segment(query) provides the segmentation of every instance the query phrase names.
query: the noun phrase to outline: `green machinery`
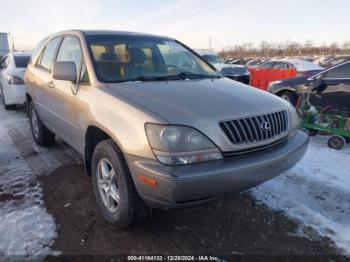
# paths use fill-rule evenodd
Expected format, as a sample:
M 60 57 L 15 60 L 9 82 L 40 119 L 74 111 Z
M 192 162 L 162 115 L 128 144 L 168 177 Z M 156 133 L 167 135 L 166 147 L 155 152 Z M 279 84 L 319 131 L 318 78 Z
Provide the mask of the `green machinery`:
M 330 135 L 328 142 L 328 146 L 338 150 L 343 148 L 346 144 L 350 142 L 350 121 L 349 112 L 343 111 L 333 110 L 329 107 L 319 108 L 312 106 L 308 103 L 304 103 L 302 102 L 308 99 L 301 98 L 301 102 L 298 103 L 297 108 L 299 114 L 301 118 L 301 127 L 309 130 L 310 137 L 316 135 L 319 133 L 324 133 Z

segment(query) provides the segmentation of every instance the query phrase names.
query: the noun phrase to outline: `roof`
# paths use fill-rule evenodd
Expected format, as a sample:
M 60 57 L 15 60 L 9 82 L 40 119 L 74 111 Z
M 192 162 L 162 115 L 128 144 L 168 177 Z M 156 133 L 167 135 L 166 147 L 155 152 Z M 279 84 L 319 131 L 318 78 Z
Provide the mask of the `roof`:
M 324 68 L 312 62 L 307 61 L 302 59 L 273 59 L 269 61 L 289 62 L 299 71 L 304 71 L 319 70 L 323 70 Z
M 154 37 L 160 38 L 173 39 L 171 38 L 166 36 L 162 36 L 153 34 L 136 32 L 126 31 L 103 30 L 87 30 L 74 29 L 70 30 L 67 30 L 55 33 L 54 35 L 65 34 L 74 33 L 78 33 L 86 35 L 111 35 L 130 36 L 135 36 Z

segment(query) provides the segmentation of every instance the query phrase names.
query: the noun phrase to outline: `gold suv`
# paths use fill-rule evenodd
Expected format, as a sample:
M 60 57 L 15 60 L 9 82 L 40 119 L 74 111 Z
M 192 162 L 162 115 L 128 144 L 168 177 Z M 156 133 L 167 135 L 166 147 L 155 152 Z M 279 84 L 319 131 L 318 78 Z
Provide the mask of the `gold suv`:
M 41 41 L 34 51 L 25 75 L 27 104 L 33 136 L 37 144 L 44 146 L 53 144 L 56 134 L 84 156 L 86 171 L 91 177 L 99 210 L 106 220 L 119 228 L 127 228 L 132 222 L 141 220 L 146 217 L 150 207 L 166 209 L 191 206 L 211 202 L 226 194 L 243 190 L 257 185 L 291 168 L 305 153 L 308 143 L 308 136 L 298 129 L 299 120 L 295 110 L 289 103 L 273 95 L 223 77 L 207 62 L 196 53 L 181 43 L 171 38 L 137 33 L 106 31 L 74 31 L 56 33 Z

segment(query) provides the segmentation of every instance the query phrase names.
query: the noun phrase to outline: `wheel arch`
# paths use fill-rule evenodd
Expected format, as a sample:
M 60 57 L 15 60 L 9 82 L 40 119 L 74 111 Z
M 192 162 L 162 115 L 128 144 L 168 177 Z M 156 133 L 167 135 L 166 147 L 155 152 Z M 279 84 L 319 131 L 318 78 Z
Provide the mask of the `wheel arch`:
M 295 89 L 289 87 L 285 87 L 280 89 L 275 93 L 278 97 L 279 96 L 284 92 L 290 92 L 296 95 L 298 95 Z
M 115 144 L 120 150 L 122 152 L 123 152 L 122 147 L 120 143 L 116 137 L 112 135 L 104 128 L 100 126 L 93 124 L 92 124 L 87 127 L 85 134 L 84 153 L 84 163 L 86 171 L 89 176 L 91 176 L 91 166 L 93 153 L 96 147 L 100 142 L 105 140 L 112 139 Z

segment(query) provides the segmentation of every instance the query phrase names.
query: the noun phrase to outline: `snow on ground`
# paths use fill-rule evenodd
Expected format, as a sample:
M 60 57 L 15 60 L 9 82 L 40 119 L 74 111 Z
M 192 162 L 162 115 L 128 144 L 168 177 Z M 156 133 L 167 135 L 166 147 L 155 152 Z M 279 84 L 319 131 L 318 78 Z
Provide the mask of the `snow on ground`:
M 10 124 L 16 124 L 25 121 L 24 114 L 19 115 L 14 113 L 4 115 L 3 109 L 1 109 L 0 132 L 0 228 L 0 254 L 5 255 L 42 255 L 55 254 L 50 248 L 57 235 L 56 228 L 53 217 L 47 213 L 42 200 L 42 191 L 31 171 L 27 163 L 20 154 L 7 132 L 7 129 Z
M 334 241 L 339 248 L 343 250 L 345 254 L 350 254 L 350 145 L 339 151 L 328 148 L 327 143 L 327 137 L 318 136 L 311 139 L 310 145 L 306 154 L 302 160 L 293 168 L 282 175 L 256 188 L 251 190 L 253 196 L 271 208 L 278 211 L 282 211 L 288 216 L 299 221 L 304 226 L 310 226 L 322 236 L 328 237 Z
M 47 211 L 42 200 L 43 195 L 41 187 L 35 178 L 39 175 L 48 175 L 57 168 L 64 165 L 80 163 L 81 159 L 77 153 L 66 145 L 60 142 L 57 143 L 48 149 L 38 147 L 34 142 L 31 135 L 30 126 L 26 115 L 23 110 L 5 111 L 0 101 L 0 255 L 11 255 L 40 256 L 43 258 L 47 255 L 57 255 L 60 253 L 49 248 L 52 246 L 57 235 L 56 226 L 54 219 Z

